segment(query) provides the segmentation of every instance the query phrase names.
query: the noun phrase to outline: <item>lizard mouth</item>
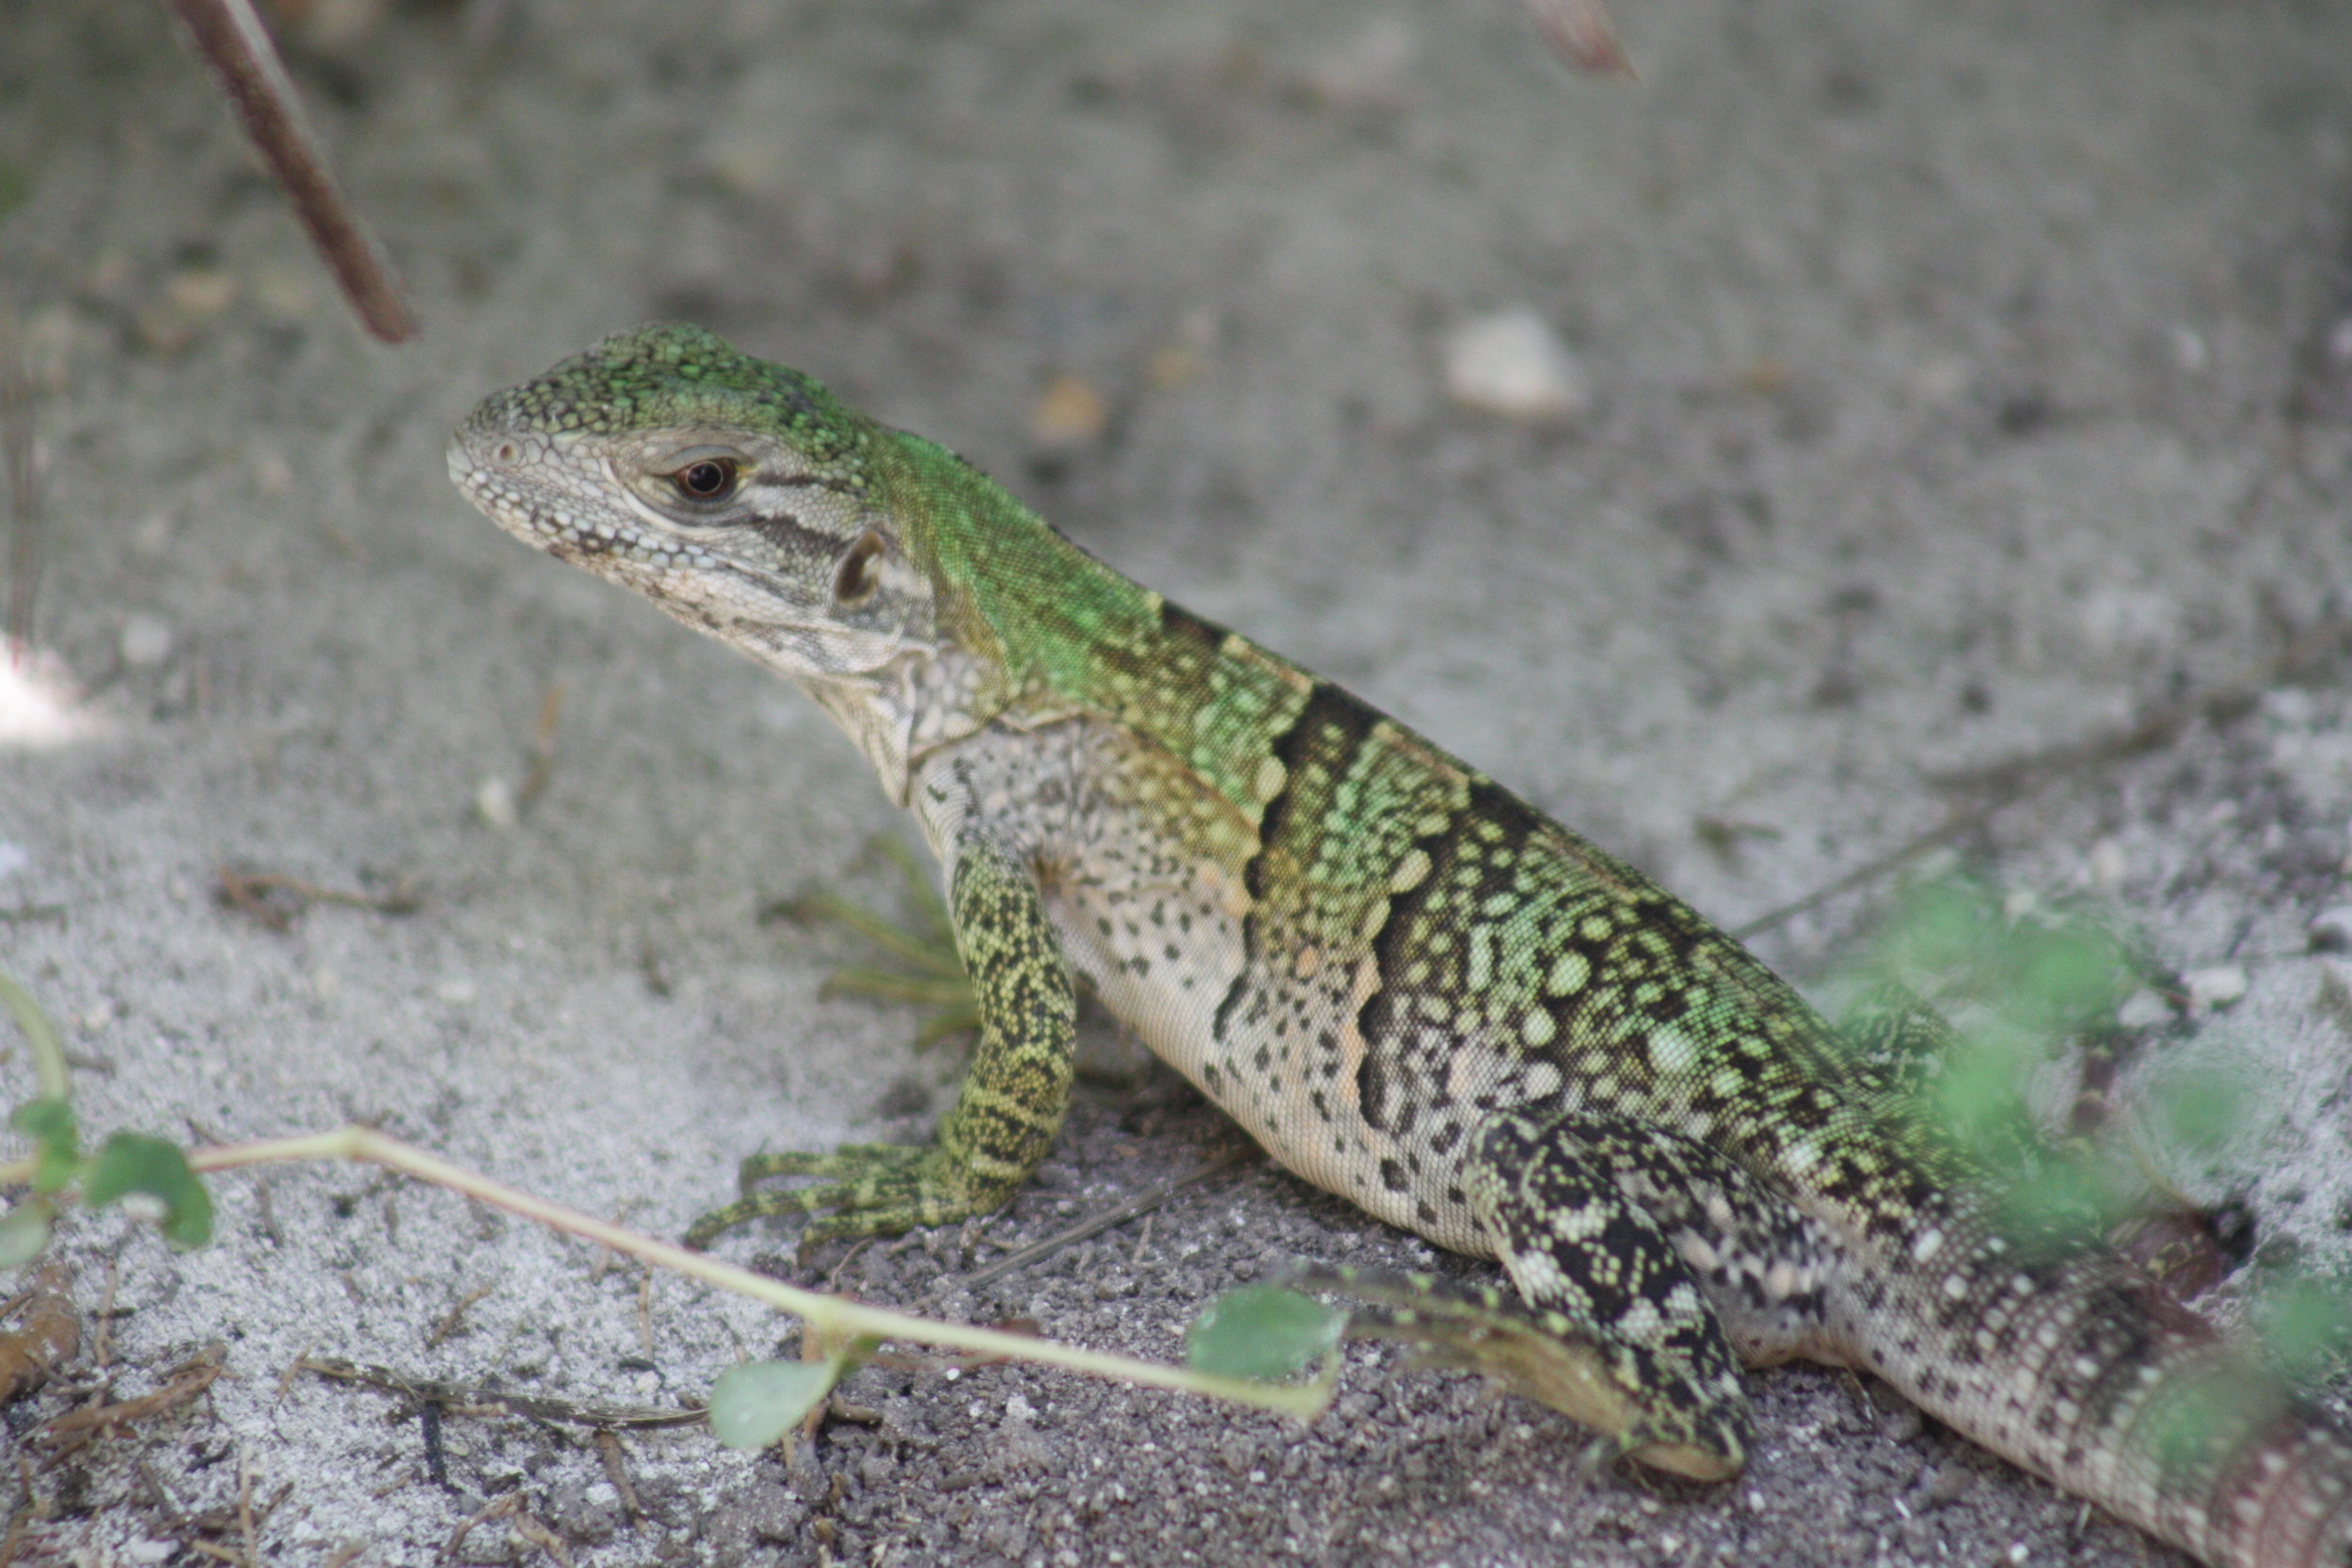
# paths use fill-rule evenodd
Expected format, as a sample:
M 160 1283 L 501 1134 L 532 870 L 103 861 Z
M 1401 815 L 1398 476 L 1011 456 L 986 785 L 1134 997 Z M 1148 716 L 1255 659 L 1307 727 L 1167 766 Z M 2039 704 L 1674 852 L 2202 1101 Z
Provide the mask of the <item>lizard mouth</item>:
M 568 519 L 541 487 L 520 474 L 531 455 L 530 444 L 511 432 L 481 428 L 478 417 L 457 430 L 445 449 L 449 478 L 472 504 L 511 535 L 534 547 L 570 559 L 608 554 L 624 546 L 621 540 L 588 525 L 585 518 Z

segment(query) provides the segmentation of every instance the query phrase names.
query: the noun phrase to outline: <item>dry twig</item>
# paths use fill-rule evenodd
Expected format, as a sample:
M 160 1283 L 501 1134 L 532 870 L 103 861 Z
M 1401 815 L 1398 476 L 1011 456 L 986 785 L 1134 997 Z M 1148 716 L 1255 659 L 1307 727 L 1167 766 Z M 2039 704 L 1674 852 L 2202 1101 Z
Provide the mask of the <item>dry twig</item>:
M 1884 875 L 1983 825 L 2002 810 L 2065 778 L 2158 748 L 2197 721 L 2224 721 L 2252 707 L 2264 692 L 2352 646 L 2352 623 L 2336 623 L 2295 638 L 2276 656 L 2260 663 L 2245 676 L 2161 707 L 2122 731 L 2059 745 L 1989 768 L 1935 781 L 1947 786 L 1989 790 L 1990 798 L 1952 813 L 1943 823 L 1868 861 L 1820 888 L 1731 929 L 1729 934 L 1742 942 Z
M 412 878 L 402 878 L 388 892 L 378 895 L 328 888 L 288 875 L 246 872 L 223 865 L 216 874 L 215 898 L 221 905 L 246 914 L 270 930 L 283 932 L 312 904 L 333 904 L 394 916 L 414 913 L 423 906 Z
M 85 1438 L 110 1428 L 135 1426 L 189 1402 L 207 1390 L 225 1371 L 224 1347 L 216 1343 L 173 1370 L 160 1388 L 145 1396 L 71 1412 L 49 1421 L 42 1430 L 46 1440 L 61 1443 L 69 1439 Z
M 495 1293 L 496 1286 L 485 1285 L 469 1292 L 453 1306 L 428 1335 L 426 1349 L 437 1348 L 460 1331 L 465 1315 L 470 1307 Z
M 262 24 L 247 0 L 170 0 L 235 109 L 253 145 L 289 199 L 317 250 L 369 332 L 387 344 L 414 339 L 420 328 L 380 247 L 337 187 L 319 141 L 303 118 L 293 86 Z
M 692 1424 L 705 1418 L 701 1407 L 601 1406 L 459 1383 L 410 1378 L 384 1368 L 338 1359 L 305 1356 L 294 1369 L 328 1380 L 354 1383 L 397 1394 L 420 1405 L 434 1404 L 449 1415 L 495 1419 L 518 1417 L 603 1430 L 645 1429 Z
M 516 808 L 527 810 L 545 791 L 550 780 L 557 754 L 556 737 L 565 689 L 561 681 L 550 683 L 545 693 L 531 749 L 529 766 L 523 782 L 516 795 Z

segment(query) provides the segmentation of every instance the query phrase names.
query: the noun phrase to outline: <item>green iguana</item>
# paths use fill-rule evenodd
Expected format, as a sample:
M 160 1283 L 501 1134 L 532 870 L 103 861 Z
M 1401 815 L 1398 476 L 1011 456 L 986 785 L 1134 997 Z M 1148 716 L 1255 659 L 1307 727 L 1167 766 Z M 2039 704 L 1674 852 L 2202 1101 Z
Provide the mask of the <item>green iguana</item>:
M 850 736 L 937 853 L 982 1026 L 968 1077 L 933 1146 L 754 1157 L 744 1176 L 803 1175 L 818 1184 L 759 1192 L 697 1224 L 694 1242 L 756 1214 L 818 1213 L 814 1233 L 846 1237 L 945 1224 L 1002 1207 L 1046 1154 L 1069 1101 L 1077 982 L 1242 1125 L 1281 1165 L 1442 1246 L 1502 1262 L 1517 1321 L 1583 1370 L 1536 1391 L 1643 1463 L 1709 1481 L 1740 1470 L 1752 1431 L 1740 1369 L 1800 1356 L 1870 1371 L 1969 1437 L 2218 1566 L 2303 1568 L 2352 1562 L 2352 1441 L 2274 1375 L 2099 1243 L 2006 1223 L 1967 1160 L 1900 1102 L 1785 983 L 1673 895 L 1340 688 L 1136 585 L 1088 556 L 950 451 L 853 412 L 806 375 L 742 355 L 701 328 L 656 325 L 615 336 L 477 408 L 450 446 L 451 473 L 474 503 L 519 540 L 627 587 L 801 685 Z

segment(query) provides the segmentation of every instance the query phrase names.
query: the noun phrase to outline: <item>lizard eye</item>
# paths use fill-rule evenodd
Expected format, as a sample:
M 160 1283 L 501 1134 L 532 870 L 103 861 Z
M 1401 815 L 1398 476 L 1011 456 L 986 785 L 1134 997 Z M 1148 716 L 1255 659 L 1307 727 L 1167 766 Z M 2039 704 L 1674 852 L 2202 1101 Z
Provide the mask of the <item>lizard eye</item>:
M 725 499 L 736 491 L 739 475 L 739 464 L 729 458 L 704 457 L 688 464 L 670 475 L 671 482 L 684 497 L 694 501 L 708 502 Z
M 837 569 L 833 587 L 834 601 L 845 607 L 854 607 L 870 597 L 878 585 L 878 564 L 886 547 L 882 536 L 869 530 L 860 535 L 844 556 Z

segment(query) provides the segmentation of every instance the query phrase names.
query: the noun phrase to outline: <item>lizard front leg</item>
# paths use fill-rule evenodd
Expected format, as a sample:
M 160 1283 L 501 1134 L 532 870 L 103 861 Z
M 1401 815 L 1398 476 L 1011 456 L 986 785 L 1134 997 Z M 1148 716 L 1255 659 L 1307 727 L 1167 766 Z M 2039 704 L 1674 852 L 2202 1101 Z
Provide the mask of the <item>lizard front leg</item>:
M 825 1214 L 806 1227 L 803 1243 L 838 1237 L 887 1234 L 952 1222 L 1001 1209 L 1041 1163 L 1063 1119 L 1073 1082 L 1076 999 L 1073 985 L 1031 871 L 989 836 L 975 832 L 957 840 L 948 911 L 979 1016 L 979 1037 L 967 1078 L 933 1145 L 919 1148 L 852 1144 L 830 1152 L 752 1155 L 740 1167 L 747 1196 L 695 1221 L 685 1235 L 688 1245 L 701 1247 L 725 1229 L 753 1219 L 776 1214 Z M 751 1183 L 775 1176 L 818 1177 L 818 1185 L 750 1193 Z

